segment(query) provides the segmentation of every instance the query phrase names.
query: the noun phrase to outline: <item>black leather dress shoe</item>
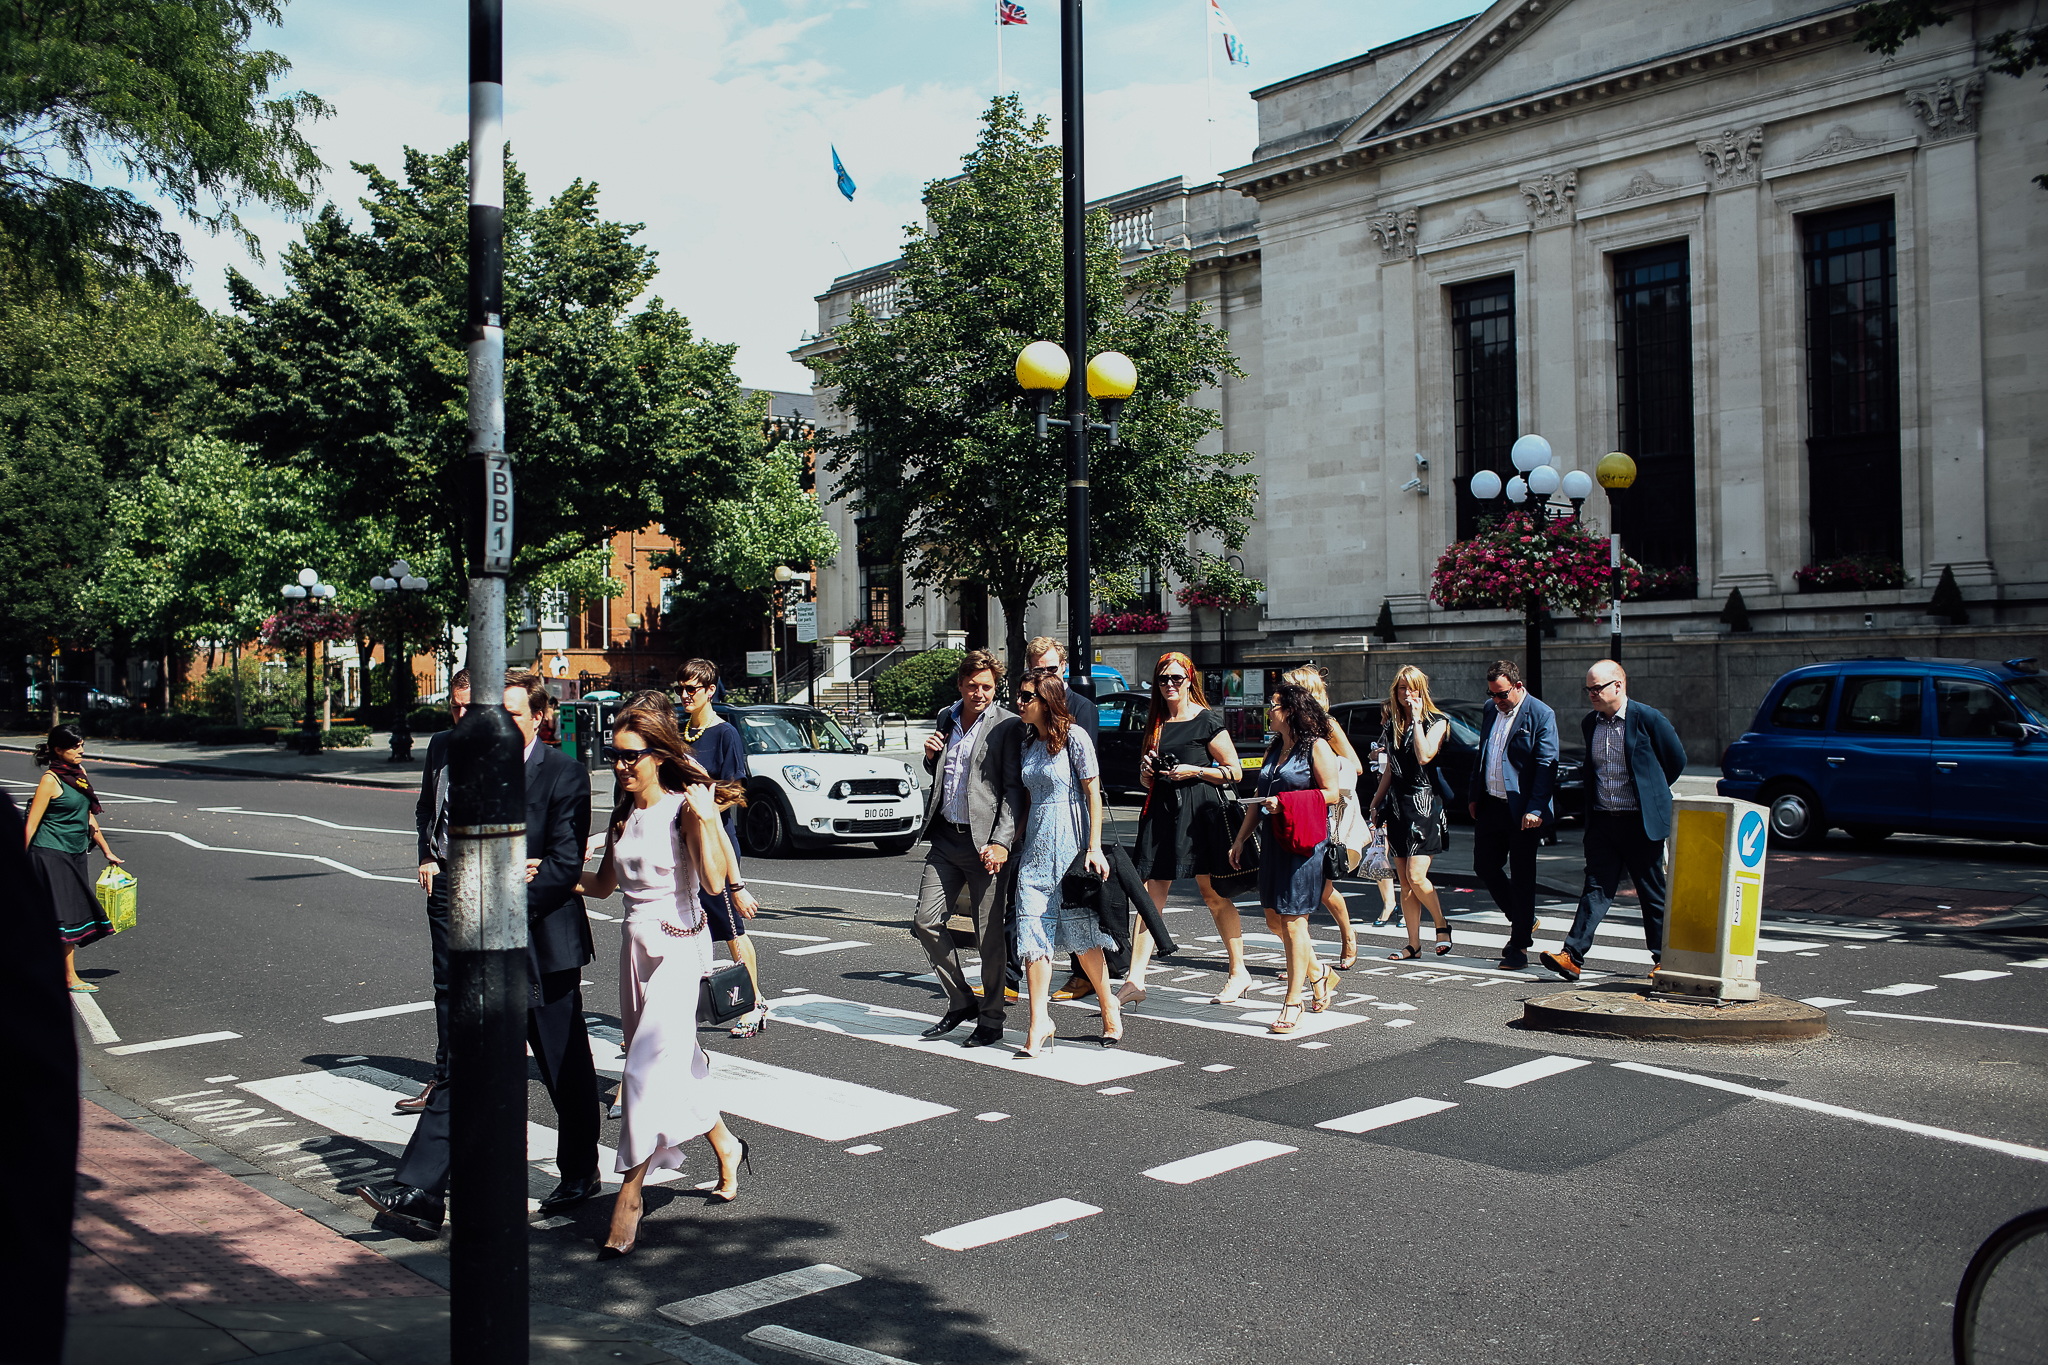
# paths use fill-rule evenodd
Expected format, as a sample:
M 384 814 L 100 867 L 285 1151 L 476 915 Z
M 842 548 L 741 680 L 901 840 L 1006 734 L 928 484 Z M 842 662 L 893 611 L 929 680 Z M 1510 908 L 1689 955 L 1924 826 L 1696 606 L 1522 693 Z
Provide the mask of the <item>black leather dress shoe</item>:
M 379 1212 L 429 1232 L 439 1232 L 445 1217 L 445 1206 L 441 1199 L 424 1190 L 397 1182 L 379 1185 L 365 1185 L 358 1188 L 357 1195 Z
M 1521 971 L 1526 969 L 1528 965 L 1526 957 L 1514 956 L 1503 956 L 1496 964 L 1497 970 L 1508 971 Z
M 999 1027 L 984 1026 L 978 1026 L 962 1045 L 966 1048 L 984 1047 L 1001 1043 L 1004 1037 L 1003 1030 Z
M 579 1206 L 598 1196 L 603 1191 L 600 1175 L 593 1173 L 588 1176 L 574 1180 L 564 1179 L 540 1204 L 540 1211 L 544 1214 L 555 1214 Z
M 922 1031 L 922 1037 L 929 1039 L 940 1038 L 952 1032 L 962 1023 L 973 1017 L 976 1011 L 970 1008 L 947 1011 L 936 1024 Z

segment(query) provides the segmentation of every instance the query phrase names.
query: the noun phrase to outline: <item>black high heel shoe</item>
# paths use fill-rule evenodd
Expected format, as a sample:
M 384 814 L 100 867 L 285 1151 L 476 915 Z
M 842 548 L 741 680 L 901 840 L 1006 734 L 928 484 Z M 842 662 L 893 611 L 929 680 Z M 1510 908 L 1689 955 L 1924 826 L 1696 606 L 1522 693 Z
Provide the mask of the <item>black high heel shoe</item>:
M 714 1202 L 729 1204 L 737 1199 L 737 1178 L 739 1169 L 744 1166 L 748 1174 L 752 1175 L 750 1156 L 750 1144 L 745 1138 L 736 1138 L 741 1148 L 739 1160 L 733 1166 L 733 1179 L 735 1187 L 731 1193 L 721 1193 L 716 1187 L 706 1192 L 709 1199 Z M 726 1183 L 722 1153 L 719 1153 L 721 1167 L 719 1185 Z

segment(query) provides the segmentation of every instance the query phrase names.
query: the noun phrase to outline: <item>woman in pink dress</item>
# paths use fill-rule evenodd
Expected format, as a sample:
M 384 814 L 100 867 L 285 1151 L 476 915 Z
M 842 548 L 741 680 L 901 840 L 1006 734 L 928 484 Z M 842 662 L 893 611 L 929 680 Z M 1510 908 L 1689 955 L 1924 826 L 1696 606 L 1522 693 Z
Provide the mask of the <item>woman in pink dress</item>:
M 700 900 L 725 894 L 731 865 L 724 842 L 718 804 L 742 800 L 738 783 L 715 783 L 695 760 L 669 717 L 639 709 L 621 716 L 613 736 L 612 761 L 622 787 L 599 872 L 578 889 L 601 899 L 620 889 L 627 909 L 621 948 L 620 989 L 626 1059 L 620 1094 L 623 1114 L 616 1169 L 625 1176 L 601 1259 L 614 1259 L 632 1251 L 643 1209 L 643 1183 L 650 1170 L 681 1167 L 685 1141 L 705 1135 L 719 1162 L 719 1182 L 708 1194 L 719 1203 L 736 1199 L 738 1168 L 747 1156 L 747 1143 L 730 1133 L 716 1108 L 709 1085 L 709 1060 L 697 1041 L 699 985 L 714 966 L 706 914 Z

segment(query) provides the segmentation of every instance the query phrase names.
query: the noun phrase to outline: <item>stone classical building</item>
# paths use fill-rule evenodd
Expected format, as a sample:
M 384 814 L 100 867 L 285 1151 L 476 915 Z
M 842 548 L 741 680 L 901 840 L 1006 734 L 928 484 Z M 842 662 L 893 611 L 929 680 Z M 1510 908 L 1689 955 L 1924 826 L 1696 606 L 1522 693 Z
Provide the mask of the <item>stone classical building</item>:
M 2043 437 L 2048 401 L 2048 193 L 2029 182 L 2048 167 L 2048 98 L 2038 82 L 1987 73 L 1983 39 L 2033 21 L 2027 6 L 1979 5 L 1884 60 L 1855 40 L 1851 5 L 1813 8 L 1788 0 L 1705 6 L 1661 0 L 1501 0 L 1481 14 L 1256 91 L 1261 141 L 1253 162 L 1196 191 L 1169 182 L 1109 202 L 1119 215 L 1149 208 L 1154 231 L 1130 248 L 1190 251 L 1197 265 L 1186 292 L 1226 325 L 1250 378 L 1212 397 L 1226 417 L 1225 447 L 1258 451 L 1263 503 L 1245 560 L 1270 588 L 1262 616 L 1201 637 L 1204 668 L 1268 668 L 1313 657 L 1331 668 L 1343 695 L 1380 691 L 1394 662 L 1417 661 L 1452 691 L 1472 696 L 1486 658 L 1520 653 L 1520 623 L 1502 614 L 1438 609 L 1428 595 L 1437 557 L 1484 514 L 1468 483 L 1482 469 L 1512 474 L 1507 451 L 1521 433 L 1545 435 L 1560 467 L 1590 470 L 1604 451 L 1629 451 L 1641 475 L 1615 503 L 1596 490 L 1584 513 L 1642 561 L 1675 572 L 1671 599 L 1630 605 L 1624 661 L 1676 714 L 1696 757 L 1713 758 L 1788 662 L 1869 653 L 2037 655 L 2048 610 Z M 1849 556 L 1900 565 L 1905 588 L 1802 593 L 1801 567 Z M 1553 703 L 1605 647 L 1606 622 L 1560 621 L 1546 671 Z M 1925 608 L 1945 566 L 1962 586 L 1970 623 L 1936 623 Z M 887 266 L 839 281 L 820 303 L 823 336 L 854 291 L 886 286 Z M 1390 603 L 1400 643 L 1362 646 L 1383 601 Z M 1720 618 L 1731 590 L 1741 589 L 1753 631 L 1733 634 Z

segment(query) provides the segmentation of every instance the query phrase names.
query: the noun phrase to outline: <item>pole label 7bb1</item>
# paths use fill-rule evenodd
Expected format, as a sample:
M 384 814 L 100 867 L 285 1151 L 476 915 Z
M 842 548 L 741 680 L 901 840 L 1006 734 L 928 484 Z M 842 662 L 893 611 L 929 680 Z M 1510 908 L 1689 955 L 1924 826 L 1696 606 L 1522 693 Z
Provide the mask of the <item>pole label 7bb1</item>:
M 485 459 L 486 501 L 485 543 L 482 570 L 485 575 L 499 576 L 508 575 L 512 565 L 514 541 L 514 505 L 512 472 L 509 457 L 501 452 L 487 455 Z

